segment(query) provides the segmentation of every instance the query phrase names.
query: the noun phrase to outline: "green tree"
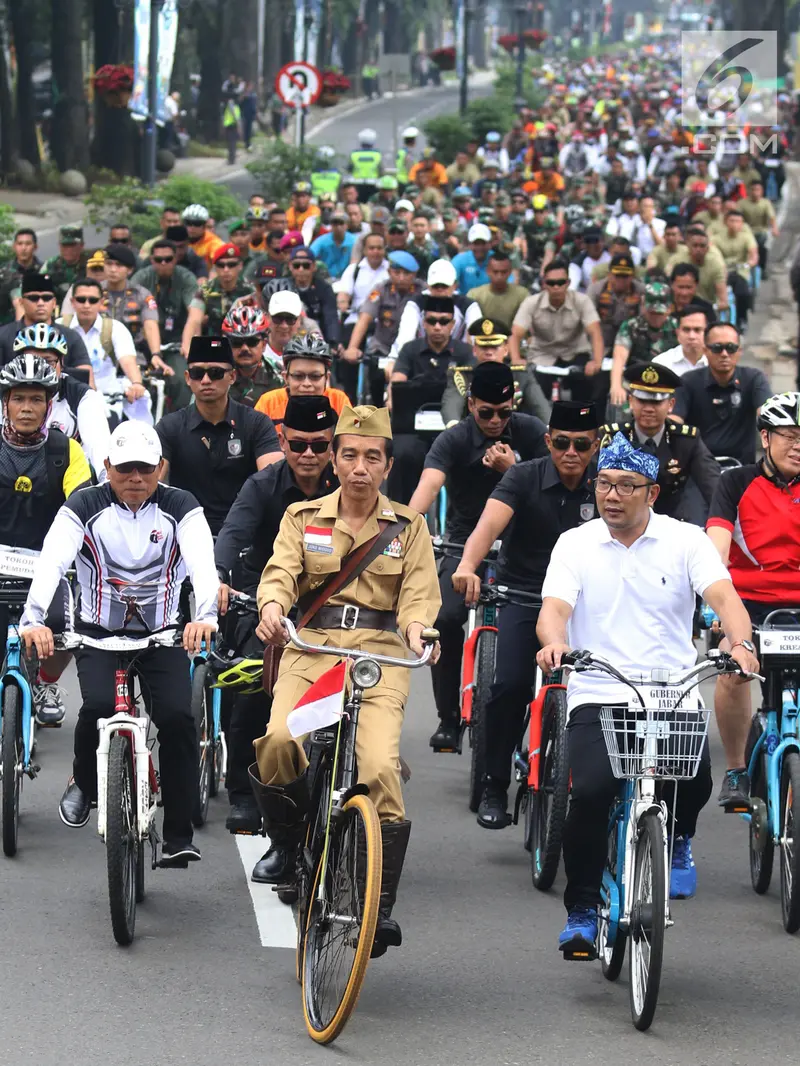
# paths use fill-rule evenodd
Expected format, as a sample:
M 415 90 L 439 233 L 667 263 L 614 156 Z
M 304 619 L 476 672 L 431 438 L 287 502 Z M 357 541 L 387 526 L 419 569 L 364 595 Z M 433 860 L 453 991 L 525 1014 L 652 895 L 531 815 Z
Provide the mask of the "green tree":
M 308 180 L 311 173 L 324 165 L 317 149 L 308 145 L 299 149 L 278 138 L 267 143 L 261 156 L 247 164 L 247 168 L 259 184 L 260 190 L 267 199 L 283 203 L 288 202 L 294 183 L 300 180 Z

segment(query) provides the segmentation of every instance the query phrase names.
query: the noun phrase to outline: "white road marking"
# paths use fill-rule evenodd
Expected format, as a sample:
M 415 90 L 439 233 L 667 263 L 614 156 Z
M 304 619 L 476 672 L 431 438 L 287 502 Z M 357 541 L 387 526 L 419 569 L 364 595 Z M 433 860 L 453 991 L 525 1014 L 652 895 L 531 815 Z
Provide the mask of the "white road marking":
M 259 884 L 252 881 L 250 877 L 253 866 L 262 856 L 269 845 L 268 837 L 236 835 L 235 840 L 244 869 L 258 925 L 261 942 L 263 947 L 296 949 L 296 927 L 293 908 L 282 903 L 270 885 Z

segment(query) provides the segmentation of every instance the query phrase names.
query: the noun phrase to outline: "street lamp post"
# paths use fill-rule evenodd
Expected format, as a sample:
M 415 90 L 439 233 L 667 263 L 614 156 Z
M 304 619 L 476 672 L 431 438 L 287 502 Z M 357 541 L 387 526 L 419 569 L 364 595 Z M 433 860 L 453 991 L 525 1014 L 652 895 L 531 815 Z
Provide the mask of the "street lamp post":
M 516 104 L 517 108 L 524 106 L 526 102 L 523 89 L 524 79 L 525 49 L 524 31 L 527 6 L 522 0 L 518 0 L 514 8 L 517 18 L 518 43 L 516 77 Z
M 143 171 L 144 183 L 150 187 L 156 184 L 157 127 L 158 66 L 159 50 L 159 16 L 166 0 L 151 0 L 148 69 L 148 113 L 145 125 L 143 143 L 144 160 Z
M 303 17 L 303 61 L 309 62 L 309 38 L 311 28 L 314 22 L 314 18 L 309 6 L 308 0 L 304 0 Z M 300 145 L 301 147 L 305 144 L 306 121 L 306 107 L 303 105 L 297 105 L 301 107 L 300 116 Z

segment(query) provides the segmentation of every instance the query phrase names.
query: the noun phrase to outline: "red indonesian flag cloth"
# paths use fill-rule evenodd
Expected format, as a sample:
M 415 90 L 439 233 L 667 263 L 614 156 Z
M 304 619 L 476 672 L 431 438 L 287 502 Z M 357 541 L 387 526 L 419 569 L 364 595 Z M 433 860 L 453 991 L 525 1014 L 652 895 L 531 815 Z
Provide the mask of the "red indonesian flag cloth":
M 337 722 L 342 714 L 347 673 L 347 662 L 343 660 L 320 676 L 310 687 L 298 702 L 287 718 L 287 726 L 294 739 L 303 736 L 315 730 L 324 728 Z

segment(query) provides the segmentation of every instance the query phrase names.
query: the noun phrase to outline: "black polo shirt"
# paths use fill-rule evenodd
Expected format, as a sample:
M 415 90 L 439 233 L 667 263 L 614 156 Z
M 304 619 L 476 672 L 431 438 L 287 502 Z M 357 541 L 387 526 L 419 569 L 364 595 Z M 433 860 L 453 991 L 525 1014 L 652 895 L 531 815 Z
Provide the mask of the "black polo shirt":
M 714 456 L 733 456 L 744 465 L 755 463 L 756 441 L 756 412 L 773 393 L 766 375 L 760 369 L 738 366 L 729 385 L 720 385 L 713 377 L 708 366 L 690 371 L 683 375 L 676 396 L 675 412 L 689 424 L 697 426 L 705 444 Z
M 544 441 L 545 425 L 539 418 L 514 412 L 500 439 L 493 439 L 484 435 L 474 417 L 470 413 L 456 425 L 440 434 L 432 444 L 425 461 L 425 467 L 445 472 L 448 504 L 446 527 L 448 540 L 464 543 L 476 526 L 487 500 L 504 476 L 483 464 L 483 456 L 492 444 L 500 442 L 507 444 L 516 454 L 517 462 L 548 455 Z
M 440 382 L 443 388 L 446 384 L 447 370 L 450 365 L 462 365 L 473 354 L 470 346 L 458 341 L 452 341 L 440 352 L 435 352 L 429 345 L 427 337 L 421 337 L 408 342 L 402 347 L 393 368 L 393 373 L 404 373 L 410 382 L 424 377 L 433 382 Z
M 516 464 L 505 475 L 490 497 L 513 509 L 515 513 L 502 536 L 502 547 L 498 562 L 498 580 L 511 587 L 540 594 L 552 550 L 562 533 L 596 517 L 594 494 L 589 482 L 595 471 L 594 464 L 590 464 L 580 485 L 573 492 L 564 485 L 551 458 L 547 457 Z
M 310 498 L 315 499 L 330 494 L 340 485 L 330 465 L 323 471 L 317 490 L 311 497 L 307 497 L 299 487 L 289 463 L 283 460 L 251 475 L 243 485 L 225 520 L 215 545 L 215 559 L 218 570 L 228 575 L 232 572 L 242 575 L 244 586 L 243 591 L 254 592 L 264 568 L 272 553 L 274 540 L 277 535 L 284 513 L 291 504 Z M 237 573 L 237 561 L 244 548 L 248 550 Z
M 83 339 L 75 330 L 58 323 L 53 323 L 53 328 L 63 335 L 67 342 L 68 350 L 62 361 L 62 365 L 65 370 L 81 366 L 86 367 L 91 367 L 91 360 Z M 17 335 L 21 330 L 26 328 L 22 321 L 16 321 L 0 326 L 0 366 L 5 366 L 14 359 L 13 344 Z
M 190 491 L 200 501 L 213 535 L 218 534 L 239 491 L 247 478 L 257 470 L 256 460 L 263 455 L 281 451 L 273 423 L 267 416 L 233 400 L 229 400 L 226 418 L 214 426 L 203 418 L 194 404 L 164 416 L 156 427 L 162 443 L 163 456 L 170 464 L 169 479 L 172 486 Z

